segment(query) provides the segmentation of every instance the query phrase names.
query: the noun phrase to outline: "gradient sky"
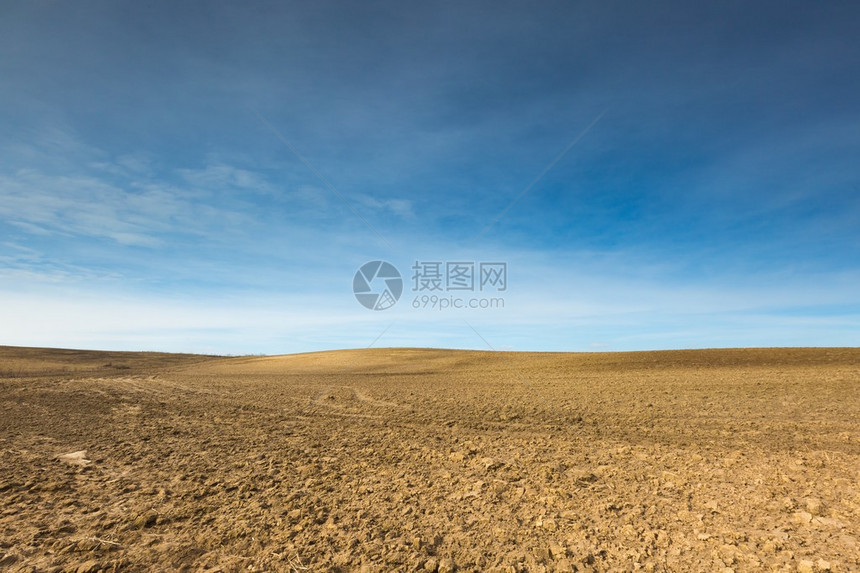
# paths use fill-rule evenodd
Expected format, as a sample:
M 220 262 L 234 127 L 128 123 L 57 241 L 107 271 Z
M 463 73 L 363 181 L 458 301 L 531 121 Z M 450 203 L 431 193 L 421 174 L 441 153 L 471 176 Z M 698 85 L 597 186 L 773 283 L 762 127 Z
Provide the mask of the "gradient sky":
M 0 344 L 225 353 L 282 353 L 372 345 L 584 351 L 737 346 L 856 346 L 860 344 L 860 8 L 856 2 L 430 2 L 34 2 L 0 3 Z M 507 261 L 508 283 L 503 309 L 450 311 L 413 309 L 410 268 L 415 261 Z M 352 276 L 364 262 L 389 260 L 404 274 L 405 293 L 394 309 L 367 311 L 352 296 Z

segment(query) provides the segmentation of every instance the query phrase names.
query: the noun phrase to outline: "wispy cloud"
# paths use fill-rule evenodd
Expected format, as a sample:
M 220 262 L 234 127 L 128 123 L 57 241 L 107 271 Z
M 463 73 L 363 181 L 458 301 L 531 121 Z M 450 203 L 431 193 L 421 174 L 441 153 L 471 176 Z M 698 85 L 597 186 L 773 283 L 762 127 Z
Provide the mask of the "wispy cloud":
M 74 176 L 51 176 L 28 170 L 19 172 L 12 176 L 0 176 L 0 215 L 6 221 L 24 229 L 44 233 L 56 233 L 67 236 L 78 235 L 108 238 L 125 245 L 151 246 L 159 244 L 149 224 L 159 220 L 155 215 L 164 212 L 163 199 L 176 200 L 165 196 L 159 197 L 152 194 L 146 194 L 135 197 L 122 189 L 95 178 Z
M 379 198 L 366 194 L 357 193 L 350 195 L 359 205 L 369 210 L 395 216 L 401 219 L 410 220 L 416 219 L 412 200 L 404 198 Z
M 110 182 L 98 177 L 78 175 L 72 176 L 50 175 L 31 170 L 22 170 L 12 175 L 0 175 L 0 216 L 3 220 L 24 230 L 41 234 L 50 233 L 68 237 L 91 237 L 109 239 L 122 245 L 148 247 L 162 246 L 172 234 L 214 235 L 215 228 L 229 228 L 242 225 L 243 214 L 220 207 L 213 207 L 206 202 L 206 195 L 153 182 L 138 181 L 124 185 Z
M 204 190 L 210 193 L 220 192 L 241 191 L 242 193 L 268 195 L 275 193 L 275 186 L 260 175 L 248 170 L 220 163 L 197 169 L 178 169 L 177 171 L 181 178 L 193 188 Z
M 163 173 L 155 173 L 145 155 L 125 155 L 109 161 L 107 153 L 79 142 L 69 135 L 55 129 L 38 137 L 38 144 L 17 146 L 11 150 L 19 163 L 37 163 L 40 167 L 28 167 L 0 172 L 0 220 L 30 234 L 107 239 L 126 246 L 161 248 L 175 236 L 189 235 L 223 240 L 232 230 L 252 226 L 254 205 L 249 196 L 274 193 L 274 186 L 262 176 L 251 171 L 219 163 L 196 168 L 176 168 Z M 66 166 L 66 152 L 79 160 L 72 170 Z

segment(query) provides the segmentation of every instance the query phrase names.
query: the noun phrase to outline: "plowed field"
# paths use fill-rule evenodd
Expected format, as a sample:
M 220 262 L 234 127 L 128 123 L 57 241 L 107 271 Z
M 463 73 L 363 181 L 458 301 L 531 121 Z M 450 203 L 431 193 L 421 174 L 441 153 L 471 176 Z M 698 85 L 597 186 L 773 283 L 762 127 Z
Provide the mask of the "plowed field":
M 241 358 L 0 348 L 0 571 L 44 571 L 860 571 L 860 349 L 762 349 L 573 354 L 384 349 Z

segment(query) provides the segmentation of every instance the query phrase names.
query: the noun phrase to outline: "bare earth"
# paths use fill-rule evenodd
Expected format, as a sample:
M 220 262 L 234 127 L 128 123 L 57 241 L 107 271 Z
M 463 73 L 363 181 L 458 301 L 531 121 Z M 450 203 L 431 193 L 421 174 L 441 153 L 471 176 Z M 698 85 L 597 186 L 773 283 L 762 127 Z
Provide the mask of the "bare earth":
M 409 349 L 380 349 L 250 358 L 0 348 L 0 570 L 19 571 L 640 571 L 860 571 L 860 349 L 769 349 L 580 354 L 502 353 Z

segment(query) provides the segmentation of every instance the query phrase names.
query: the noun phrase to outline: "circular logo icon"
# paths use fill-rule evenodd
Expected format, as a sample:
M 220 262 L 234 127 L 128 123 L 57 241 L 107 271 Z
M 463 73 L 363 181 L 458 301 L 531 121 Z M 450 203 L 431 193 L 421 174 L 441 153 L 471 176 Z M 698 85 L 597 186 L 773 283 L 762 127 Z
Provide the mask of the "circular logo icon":
M 361 266 L 355 274 L 353 282 L 353 291 L 358 302 L 367 308 L 373 310 L 385 310 L 392 307 L 400 298 L 403 288 L 403 283 L 401 275 L 393 265 L 384 261 L 371 261 Z

